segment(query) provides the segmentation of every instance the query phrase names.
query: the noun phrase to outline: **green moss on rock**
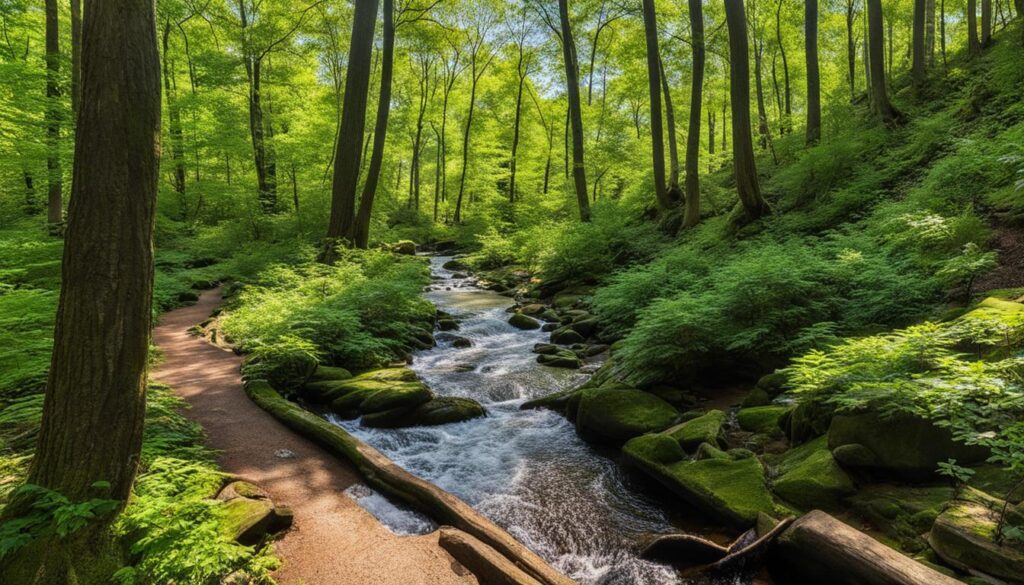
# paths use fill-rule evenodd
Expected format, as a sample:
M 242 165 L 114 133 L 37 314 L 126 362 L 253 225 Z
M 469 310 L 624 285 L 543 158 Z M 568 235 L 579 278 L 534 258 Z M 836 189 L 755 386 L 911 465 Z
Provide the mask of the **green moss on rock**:
M 321 364 L 316 369 L 310 379 L 311 382 L 325 381 L 344 380 L 352 378 L 352 375 L 350 371 L 344 368 L 339 367 L 327 366 Z
M 652 433 L 630 439 L 623 447 L 623 453 L 627 456 L 627 460 L 636 461 L 643 461 L 661 465 L 665 465 L 681 461 L 685 458 L 685 455 L 677 442 L 667 435 L 660 433 Z
M 509 318 L 508 323 L 517 329 L 528 330 L 539 329 L 541 326 L 540 322 L 531 317 L 521 313 L 515 313 Z
M 665 432 L 675 439 L 686 452 L 694 452 L 703 442 L 720 447 L 724 445 L 724 428 L 727 418 L 726 413 L 720 410 L 711 410 L 701 416 L 679 424 Z
M 273 520 L 273 505 L 267 500 L 238 497 L 225 502 L 222 507 L 224 515 L 221 525 L 222 529 L 227 536 L 241 544 L 250 545 L 256 544 L 267 532 Z
M 437 397 L 414 407 L 403 407 L 367 414 L 362 417 L 361 424 L 368 427 L 387 428 L 393 428 L 415 426 L 433 426 L 465 421 L 486 415 L 485 409 L 477 402 L 471 399 L 458 397 Z
M 968 465 L 988 458 L 988 450 L 979 446 L 968 446 L 954 440 L 949 430 L 935 426 L 932 422 L 916 416 L 900 413 L 886 418 L 871 409 L 860 413 L 836 415 L 832 420 L 829 430 L 829 447 L 834 451 L 843 445 L 860 444 L 875 455 L 874 462 L 864 467 L 912 479 L 933 479 L 937 464 L 952 458 L 962 465 Z M 848 465 L 849 458 L 840 457 L 841 462 Z
M 827 446 L 827 441 L 824 436 L 792 450 L 784 455 L 777 468 L 779 475 L 773 486 L 775 493 L 788 502 L 804 510 L 819 508 L 827 510 L 837 508 L 842 499 L 856 492 L 854 483 L 833 457 Z
M 963 570 L 975 570 L 1013 582 L 1019 582 L 1024 574 L 1024 546 L 1007 544 L 997 544 L 995 540 L 997 521 L 997 514 L 982 505 L 966 502 L 957 502 L 946 509 L 935 521 L 928 538 L 929 542 L 938 555 L 951 565 Z
M 597 388 L 584 390 L 581 394 L 576 418 L 576 427 L 581 436 L 585 438 L 620 444 L 632 438 L 646 433 L 660 431 L 670 426 L 676 419 L 678 413 L 674 407 L 653 395 L 636 389 L 616 388 Z
M 752 432 L 769 435 L 781 435 L 782 431 L 779 425 L 779 419 L 791 408 L 786 406 L 756 406 L 758 407 L 744 408 L 737 413 L 737 421 L 741 429 Z
M 927 546 L 920 536 L 929 530 L 933 522 L 953 495 L 952 487 L 940 485 L 924 486 L 916 486 L 896 484 L 876 484 L 862 487 L 855 495 L 848 498 L 847 502 L 858 516 L 866 520 L 875 528 L 892 540 L 897 547 L 909 552 L 918 552 Z

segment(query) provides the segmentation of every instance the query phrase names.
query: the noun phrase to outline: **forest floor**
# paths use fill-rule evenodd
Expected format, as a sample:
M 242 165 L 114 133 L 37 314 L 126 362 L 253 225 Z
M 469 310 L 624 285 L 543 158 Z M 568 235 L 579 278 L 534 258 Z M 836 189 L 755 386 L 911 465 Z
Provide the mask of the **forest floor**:
M 189 327 L 209 317 L 222 300 L 219 288 L 204 292 L 196 304 L 165 313 L 154 331 L 154 342 L 162 353 L 162 360 L 151 377 L 170 386 L 192 406 L 185 414 L 205 428 L 208 446 L 220 452 L 219 463 L 223 471 L 254 483 L 267 491 L 276 504 L 290 507 L 294 514 L 294 525 L 276 544 L 276 553 L 284 562 L 274 576 L 281 585 L 444 584 L 476 584 L 476 579 L 438 546 L 437 533 L 422 536 L 398 536 L 387 529 L 342 491 L 359 482 L 358 471 L 300 436 L 294 434 L 250 401 L 244 392 L 240 372 L 241 358 L 188 333 Z M 294 456 L 279 457 L 281 450 L 290 451 Z

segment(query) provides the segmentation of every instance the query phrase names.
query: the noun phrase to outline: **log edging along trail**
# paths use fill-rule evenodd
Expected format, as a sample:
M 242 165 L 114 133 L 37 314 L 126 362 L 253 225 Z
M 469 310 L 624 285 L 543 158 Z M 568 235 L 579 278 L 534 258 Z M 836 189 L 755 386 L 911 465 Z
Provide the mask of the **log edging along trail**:
M 536 580 L 546 585 L 575 585 L 575 581 L 558 572 L 539 556 L 498 526 L 457 497 L 431 483 L 417 477 L 403 469 L 377 450 L 321 417 L 284 398 L 268 382 L 261 380 L 253 380 L 245 382 L 245 391 L 254 402 L 288 427 L 325 448 L 333 454 L 349 460 L 359 471 L 371 486 L 388 495 L 395 498 L 426 514 L 439 523 L 453 526 L 474 537 L 495 550 Z

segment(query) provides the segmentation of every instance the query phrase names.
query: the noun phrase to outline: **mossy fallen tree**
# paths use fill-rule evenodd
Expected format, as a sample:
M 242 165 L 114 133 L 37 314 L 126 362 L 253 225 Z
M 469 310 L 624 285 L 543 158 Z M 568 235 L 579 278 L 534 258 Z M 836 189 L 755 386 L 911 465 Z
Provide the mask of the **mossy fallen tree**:
M 407 504 L 431 517 L 439 523 L 453 526 L 474 537 L 501 554 L 533 578 L 545 585 L 573 585 L 574 581 L 556 571 L 540 557 L 461 500 L 436 486 L 407 472 L 375 449 L 365 444 L 337 426 L 285 399 L 266 381 L 248 381 L 245 386 L 246 392 L 254 402 L 290 428 L 355 465 L 369 484 L 376 489 Z
M 450 527 L 440 527 L 439 543 L 449 554 L 472 572 L 481 582 L 490 585 L 541 585 L 538 581 L 523 571 L 504 556 L 472 536 L 460 530 Z

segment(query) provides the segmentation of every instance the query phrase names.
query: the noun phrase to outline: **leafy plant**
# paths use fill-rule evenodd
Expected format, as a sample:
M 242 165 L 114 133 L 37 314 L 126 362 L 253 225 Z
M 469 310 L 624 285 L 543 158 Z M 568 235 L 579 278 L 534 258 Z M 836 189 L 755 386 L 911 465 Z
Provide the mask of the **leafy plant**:
M 953 499 L 958 499 L 963 489 L 969 482 L 975 472 L 974 470 L 957 465 L 956 459 L 951 458 L 944 462 L 939 462 L 937 472 L 940 475 L 949 478 L 952 484 L 954 490 L 953 495 Z
M 64 538 L 80 530 L 93 521 L 109 514 L 118 508 L 120 501 L 96 498 L 75 502 L 59 492 L 37 485 L 25 484 L 15 490 L 14 497 L 26 499 L 31 502 L 27 513 L 8 520 L 0 525 L 0 559 L 30 543 L 41 538 L 53 537 Z M 109 482 L 99 481 L 92 484 L 95 489 L 109 488 Z

